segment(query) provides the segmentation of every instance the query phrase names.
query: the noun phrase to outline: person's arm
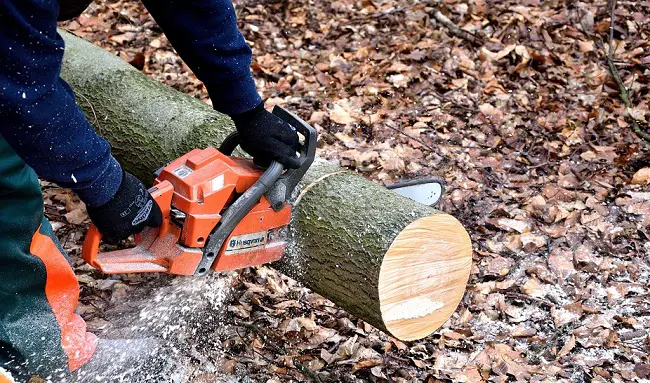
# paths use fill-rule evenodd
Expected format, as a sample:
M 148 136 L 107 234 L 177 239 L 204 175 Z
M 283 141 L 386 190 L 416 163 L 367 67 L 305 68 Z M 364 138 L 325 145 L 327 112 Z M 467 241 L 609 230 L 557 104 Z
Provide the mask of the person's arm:
M 258 106 L 261 102 L 250 71 L 251 51 L 237 27 L 237 21 L 231 0 L 143 0 L 144 4 L 179 54 L 196 75 L 205 85 L 216 110 L 228 115 L 244 113 Z
M 7 0 L 0 2 L 0 84 L 0 133 L 21 158 L 42 178 L 73 189 L 87 205 L 96 206 L 104 204 L 115 194 L 122 180 L 122 170 L 118 162 L 111 156 L 109 144 L 96 134 L 82 112 L 77 106 L 71 89 L 59 76 L 64 49 L 63 41 L 56 31 L 57 1 L 22 0 Z
M 56 31 L 56 20 L 59 12 L 57 0 L 2 0 L 0 4 L 0 134 L 14 150 L 41 178 L 72 189 L 87 204 L 90 217 L 102 233 L 114 240 L 122 239 L 140 231 L 146 226 L 160 225 L 161 217 L 160 210 L 140 181 L 124 171 L 111 154 L 109 144 L 97 135 L 77 105 L 71 88 L 59 77 L 65 44 Z M 147 212 L 146 219 L 136 219 L 141 212 Z
M 289 124 L 265 110 L 250 71 L 251 52 L 238 28 L 235 14 L 231 0 L 142 0 L 153 17 L 163 30 L 170 41 L 181 57 L 205 85 L 216 110 L 231 116 L 242 138 L 242 148 L 254 157 L 257 164 L 267 165 L 270 160 L 279 161 L 287 167 L 299 167 L 299 162 L 296 156 L 296 151 L 299 145 L 297 133 Z

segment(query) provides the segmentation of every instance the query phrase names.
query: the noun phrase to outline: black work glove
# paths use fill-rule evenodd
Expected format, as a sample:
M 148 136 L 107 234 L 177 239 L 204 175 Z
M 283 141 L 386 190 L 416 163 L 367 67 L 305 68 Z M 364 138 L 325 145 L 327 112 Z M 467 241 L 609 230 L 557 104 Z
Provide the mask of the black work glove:
M 122 182 L 114 197 L 103 205 L 96 207 L 87 207 L 89 217 L 102 235 L 105 242 L 114 244 L 134 234 L 140 233 L 146 226 L 157 227 L 162 224 L 162 213 L 158 205 L 153 199 L 147 189 L 139 179 L 127 172 L 124 172 Z
M 296 153 L 299 149 L 299 139 L 295 128 L 280 118 L 269 112 L 264 108 L 264 104 L 262 103 L 253 109 L 247 112 L 240 114 L 231 116 L 240 135 L 241 139 L 240 145 L 242 149 L 252 156 L 255 163 L 261 166 L 268 166 L 273 159 L 283 164 L 285 168 L 297 168 L 301 165 Z

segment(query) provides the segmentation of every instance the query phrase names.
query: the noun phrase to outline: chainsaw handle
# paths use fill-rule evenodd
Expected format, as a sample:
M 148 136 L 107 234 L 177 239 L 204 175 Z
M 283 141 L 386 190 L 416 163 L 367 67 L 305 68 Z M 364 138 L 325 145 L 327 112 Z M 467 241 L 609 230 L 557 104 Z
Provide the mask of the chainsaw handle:
M 317 138 L 317 133 L 315 129 L 301 119 L 280 106 L 276 105 L 273 110 L 272 113 L 293 127 L 304 136 L 305 140 L 299 149 L 300 168 L 296 169 L 291 169 L 287 170 L 283 178 L 297 178 L 300 180 L 313 161 L 315 157 Z M 235 131 L 227 136 L 219 147 L 219 151 L 229 157 L 241 143 L 241 138 L 239 132 Z
M 154 200 L 159 206 L 161 210 L 163 218 L 161 226 L 157 228 L 146 227 L 143 231 L 157 231 L 157 235 L 150 237 L 163 237 L 169 230 L 169 221 L 171 205 L 171 201 L 173 193 L 173 185 L 168 181 L 163 181 L 148 190 Z M 99 268 L 98 260 L 99 254 L 99 247 L 103 236 L 96 226 L 91 223 L 85 237 L 82 247 L 82 257 L 87 263 L 96 268 Z
M 276 105 L 272 113 L 295 128 L 300 133 L 304 136 L 304 141 L 300 148 L 299 153 L 300 166 L 295 169 L 289 169 L 284 173 L 273 187 L 266 195 L 272 207 L 275 211 L 279 211 L 291 197 L 294 189 L 301 180 L 315 159 L 316 147 L 318 138 L 316 129 L 295 115 L 278 105 Z
M 283 178 L 297 178 L 298 182 L 310 166 L 315 157 L 317 138 L 317 130 L 297 116 L 278 105 L 275 105 L 273 109 L 272 113 L 296 129 L 301 134 L 304 136 L 304 142 L 300 147 L 299 152 L 300 154 L 299 159 L 301 162 L 300 167 L 296 169 L 288 169 Z
M 287 169 L 268 190 L 264 192 L 272 207 L 276 212 L 282 209 L 286 201 L 290 199 L 294 189 L 303 177 L 315 159 L 315 155 L 317 142 L 317 130 L 295 115 L 278 105 L 273 108 L 272 113 L 293 127 L 304 136 L 304 141 L 299 150 L 299 156 L 300 166 L 295 169 Z M 229 157 L 241 142 L 240 134 L 235 130 L 225 138 L 218 150 Z M 270 167 L 265 173 L 269 172 Z

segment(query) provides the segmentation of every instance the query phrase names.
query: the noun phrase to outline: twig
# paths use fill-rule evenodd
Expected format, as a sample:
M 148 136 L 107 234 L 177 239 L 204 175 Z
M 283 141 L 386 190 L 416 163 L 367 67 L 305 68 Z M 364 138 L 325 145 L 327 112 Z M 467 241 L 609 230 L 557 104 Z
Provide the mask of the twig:
M 613 34 L 615 22 L 615 14 L 616 0 L 611 0 L 610 25 L 609 42 L 608 40 L 609 48 L 609 54 L 603 47 L 603 51 L 611 74 L 618 86 L 620 97 L 628 110 L 633 108 L 627 89 L 620 76 L 613 60 L 613 56 L 615 52 L 613 48 Z M 632 122 L 632 131 L 639 137 L 648 142 L 650 142 L 650 134 L 643 131 L 634 117 L 630 115 L 630 118 Z
M 555 162 L 551 163 L 550 161 L 545 161 L 541 163 L 536 165 L 532 165 L 526 166 L 526 169 L 529 170 L 534 169 L 545 166 L 550 164 L 553 165 L 558 164 Z
M 483 44 L 478 37 L 471 33 L 462 29 L 453 22 L 447 17 L 437 8 L 433 13 L 433 17 L 441 24 L 447 28 L 451 33 L 461 38 L 469 41 L 476 44 Z
M 422 140 L 413 136 L 410 135 L 394 127 L 387 125 L 383 125 L 386 127 L 397 132 L 398 133 L 404 135 L 404 136 L 413 140 L 419 143 L 429 150 L 434 153 L 437 152 L 435 148 L 429 145 Z
M 259 327 L 254 324 L 250 324 L 245 322 L 240 323 L 245 327 L 249 329 L 253 332 L 257 334 L 261 334 L 265 338 L 272 338 L 269 334 L 264 331 Z M 284 355 L 287 353 L 283 348 L 275 344 L 271 341 L 267 341 L 265 339 L 264 346 L 267 346 L 277 353 Z
M 613 45 L 613 41 L 615 22 L 614 23 L 615 18 L 616 0 L 610 0 L 611 2 L 610 18 L 609 37 L 609 58 L 613 57 L 615 50 L 614 52 Z

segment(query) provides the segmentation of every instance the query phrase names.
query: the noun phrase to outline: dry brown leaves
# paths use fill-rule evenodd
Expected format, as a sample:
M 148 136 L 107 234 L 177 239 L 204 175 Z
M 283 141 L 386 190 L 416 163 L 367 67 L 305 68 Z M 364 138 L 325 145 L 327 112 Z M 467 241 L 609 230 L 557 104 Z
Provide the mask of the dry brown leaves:
M 237 293 L 230 307 L 231 327 L 224 370 L 257 381 L 289 381 L 498 382 L 515 381 L 614 382 L 646 380 L 650 374 L 649 347 L 650 221 L 650 153 L 629 130 L 631 116 L 647 129 L 650 68 L 650 1 L 619 1 L 614 36 L 617 68 L 629 90 L 634 108 L 626 110 L 600 53 L 609 31 L 609 11 L 604 1 L 573 2 L 528 0 L 524 1 L 447 0 L 422 3 L 397 0 L 353 0 L 326 2 L 237 0 L 236 5 L 241 27 L 254 52 L 253 72 L 267 105 L 281 104 L 297 112 L 320 130 L 322 139 L 320 154 L 379 181 L 434 175 L 445 177 L 449 187 L 441 208 L 459 218 L 469 230 L 475 245 L 475 266 L 468 292 L 457 312 L 438 333 L 422 341 L 405 344 L 392 339 L 347 314 L 319 296 L 264 268 L 243 271 L 235 286 Z M 133 63 L 150 76 L 206 101 L 207 94 L 138 2 L 121 0 L 97 5 L 66 26 Z M 73 196 L 45 191 L 52 203 L 45 206 L 67 248 L 76 254 L 80 237 L 76 231 L 83 219 Z M 478 45 L 456 37 L 431 17 L 435 9 L 482 41 Z M 90 289 L 86 301 L 105 293 Z

